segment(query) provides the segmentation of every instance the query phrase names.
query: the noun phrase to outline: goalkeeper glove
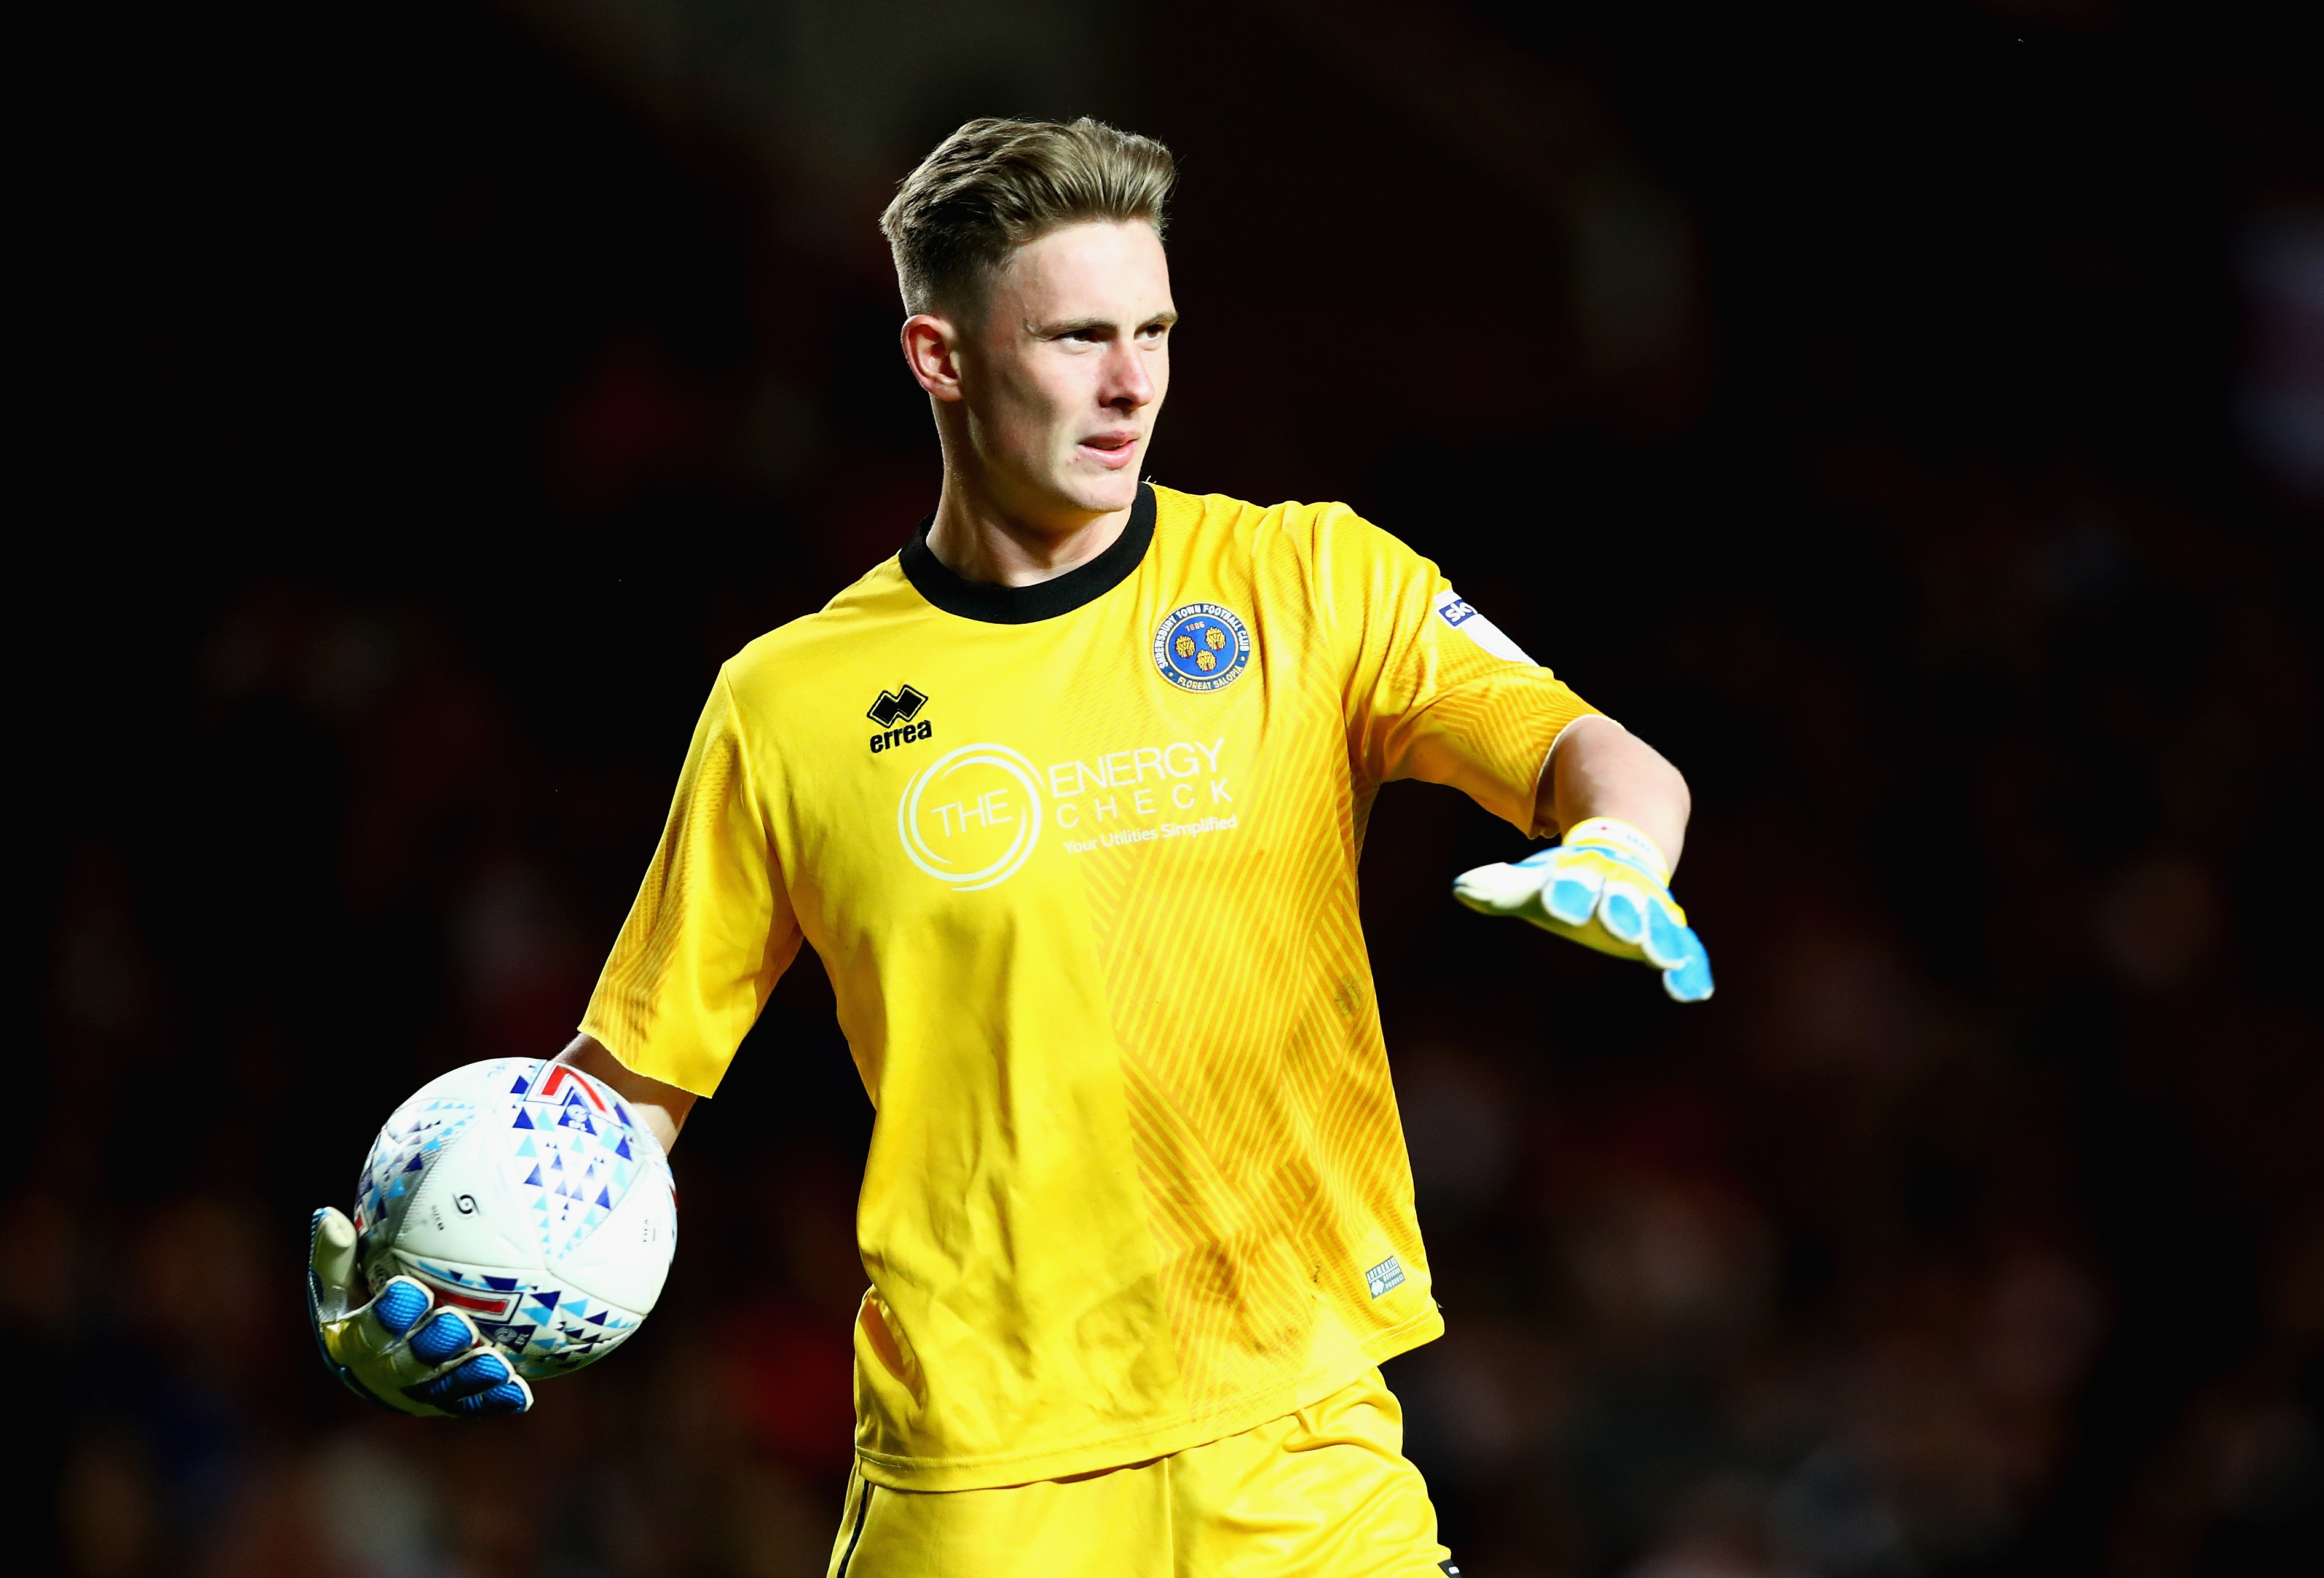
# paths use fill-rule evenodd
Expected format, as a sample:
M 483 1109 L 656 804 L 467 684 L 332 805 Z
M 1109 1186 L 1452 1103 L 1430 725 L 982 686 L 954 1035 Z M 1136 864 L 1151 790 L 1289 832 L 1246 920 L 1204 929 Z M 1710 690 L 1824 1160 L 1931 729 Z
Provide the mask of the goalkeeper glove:
M 1562 841 L 1516 862 L 1485 866 L 1464 873 L 1455 880 L 1455 896 L 1467 906 L 1488 914 L 1515 915 L 1604 953 L 1650 963 L 1661 970 L 1666 994 L 1683 1003 L 1710 998 L 1713 985 L 1706 951 L 1668 891 L 1669 867 L 1657 846 L 1641 831 L 1623 822 L 1600 816 L 1567 830 Z
M 392 1277 L 367 1301 L 358 1303 L 355 1228 L 345 1214 L 327 1206 L 314 1213 L 308 1286 L 311 1328 L 327 1368 L 355 1393 L 401 1413 L 441 1417 L 480 1417 L 520 1413 L 531 1406 L 531 1390 L 504 1354 L 482 1338 L 466 1313 L 447 1307 L 429 1312 L 433 1298 L 425 1286 L 410 1277 Z

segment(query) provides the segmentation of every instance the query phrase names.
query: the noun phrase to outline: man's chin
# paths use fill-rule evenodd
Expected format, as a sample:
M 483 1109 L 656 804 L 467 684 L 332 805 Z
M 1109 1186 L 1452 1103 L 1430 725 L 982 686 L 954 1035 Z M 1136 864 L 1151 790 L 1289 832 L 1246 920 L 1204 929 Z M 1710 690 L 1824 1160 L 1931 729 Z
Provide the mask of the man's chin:
M 1136 500 L 1139 482 L 1139 468 L 1133 463 L 1114 471 L 1093 472 L 1086 467 L 1076 467 L 1056 482 L 1056 491 L 1077 509 L 1100 513 L 1110 513 L 1129 508 Z

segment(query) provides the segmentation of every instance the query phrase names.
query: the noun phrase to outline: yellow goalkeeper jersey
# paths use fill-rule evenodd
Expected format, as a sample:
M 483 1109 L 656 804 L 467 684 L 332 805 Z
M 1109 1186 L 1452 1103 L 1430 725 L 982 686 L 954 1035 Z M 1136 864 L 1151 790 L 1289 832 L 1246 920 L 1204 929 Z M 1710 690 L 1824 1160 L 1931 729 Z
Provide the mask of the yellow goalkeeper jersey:
M 1236 1433 L 1310 1404 L 1440 1331 L 1358 913 L 1358 856 L 1377 785 L 1409 776 L 1452 785 L 1529 834 L 1538 775 L 1558 732 L 1590 708 L 1457 595 L 1433 564 L 1340 505 L 1254 505 L 1147 486 L 1115 546 L 1061 578 L 1019 589 L 964 582 L 915 539 L 818 611 L 755 640 L 723 666 L 694 736 L 662 840 L 581 1026 L 635 1070 L 707 1096 L 804 938 L 823 960 L 876 1121 L 857 1214 L 869 1280 L 854 1333 L 859 1458 L 872 1482 L 928 1491 L 1029 1482 L 1145 1460 Z

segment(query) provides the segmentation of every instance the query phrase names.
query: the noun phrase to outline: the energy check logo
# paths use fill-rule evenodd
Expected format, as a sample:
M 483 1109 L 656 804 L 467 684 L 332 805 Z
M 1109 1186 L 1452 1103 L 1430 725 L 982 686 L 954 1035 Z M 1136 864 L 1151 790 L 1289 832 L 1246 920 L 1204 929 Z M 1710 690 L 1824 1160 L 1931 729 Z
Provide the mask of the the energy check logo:
M 1245 669 L 1250 652 L 1250 634 L 1239 616 L 1224 606 L 1201 601 L 1176 609 L 1161 622 L 1153 643 L 1153 658 L 1163 677 L 1180 688 L 1195 692 L 1215 691 L 1231 683 Z
M 958 747 L 936 760 L 909 782 L 899 799 L 897 826 L 906 854 L 922 872 L 952 885 L 956 893 L 993 887 L 1016 873 L 1035 849 L 1044 817 L 1038 774 L 1030 762 L 1010 748 L 991 742 Z

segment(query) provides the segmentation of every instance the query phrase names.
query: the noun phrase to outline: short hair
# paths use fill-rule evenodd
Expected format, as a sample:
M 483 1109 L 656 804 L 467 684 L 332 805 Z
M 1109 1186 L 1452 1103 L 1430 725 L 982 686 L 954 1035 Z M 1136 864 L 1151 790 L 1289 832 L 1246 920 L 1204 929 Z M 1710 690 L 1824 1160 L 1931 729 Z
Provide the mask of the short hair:
M 986 289 L 1012 251 L 1061 226 L 1084 222 L 1148 222 L 1160 234 L 1176 171 L 1170 151 L 1159 142 L 1085 116 L 1069 124 L 1003 118 L 972 119 L 949 136 L 906 178 L 879 221 L 890 247 L 907 313 L 980 308 Z

